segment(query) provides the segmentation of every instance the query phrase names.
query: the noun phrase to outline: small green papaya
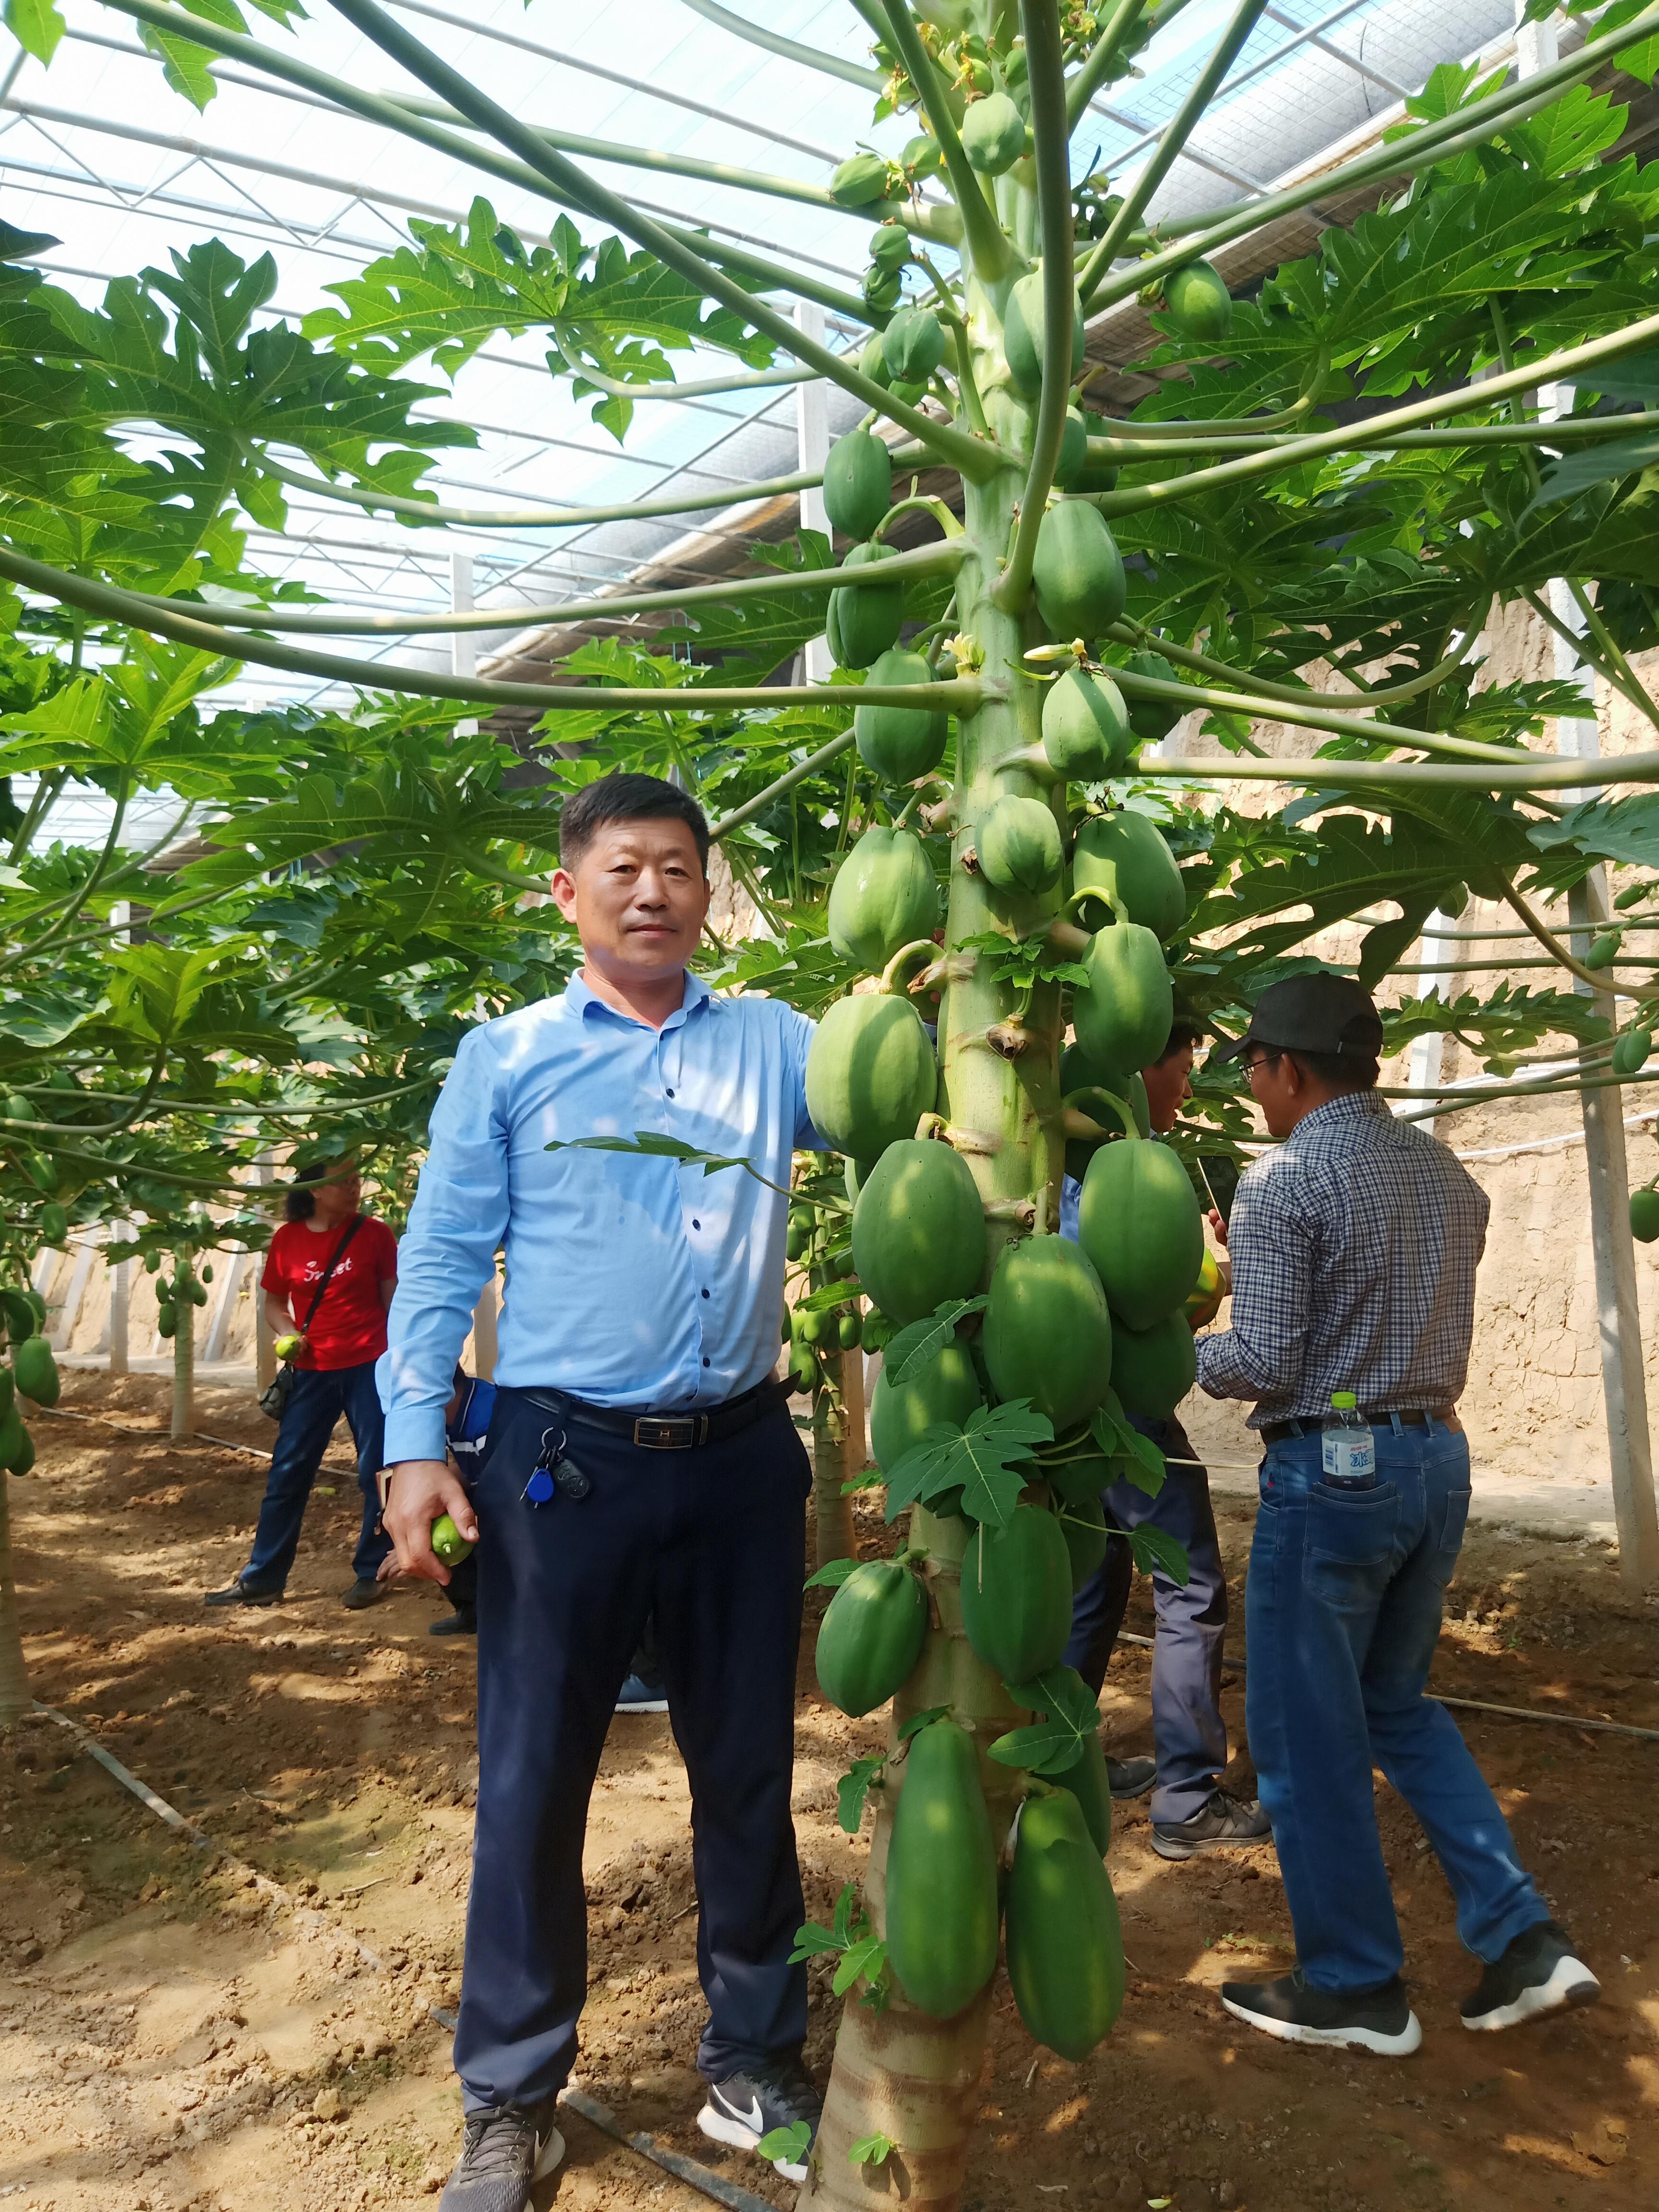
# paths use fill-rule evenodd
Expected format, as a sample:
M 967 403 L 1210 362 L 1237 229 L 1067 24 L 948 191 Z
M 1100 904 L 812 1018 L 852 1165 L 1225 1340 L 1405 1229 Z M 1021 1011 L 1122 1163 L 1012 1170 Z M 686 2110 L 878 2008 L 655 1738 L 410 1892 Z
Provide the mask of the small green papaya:
M 1181 927 L 1187 913 L 1186 886 L 1169 846 L 1154 823 L 1145 814 L 1127 806 L 1088 818 L 1079 830 L 1072 854 L 1073 890 L 1097 890 L 1121 903 L 1128 919 L 1165 941 Z
M 902 1992 L 919 2009 L 939 2019 L 959 2014 L 991 1978 L 997 1964 L 999 1917 L 996 1843 L 979 1778 L 977 1752 L 971 1734 L 948 1718 L 921 1728 L 909 1741 L 891 1828 L 885 1879 L 885 1913 L 889 1963 Z
M 40 1231 L 43 1244 L 51 1247 L 60 1247 L 64 1243 L 68 1231 L 68 1217 L 64 1206 L 55 1202 L 49 1202 L 41 1207 L 40 1217 Z
M 890 219 L 877 228 L 869 241 L 872 262 L 882 269 L 895 270 L 902 268 L 909 258 L 911 248 L 910 234 L 901 224 Z
M 1160 744 L 1182 718 L 1184 709 L 1176 703 L 1148 696 L 1136 696 L 1131 689 L 1125 690 L 1129 701 L 1131 726 L 1137 742 L 1142 744 Z M 1124 674 L 1173 684 L 1179 681 L 1176 670 L 1164 655 L 1146 649 L 1131 653 L 1123 665 Z
M 1611 965 L 1618 956 L 1622 942 L 1622 930 L 1613 929 L 1597 935 L 1583 956 L 1582 964 L 1587 969 L 1599 970 Z
M 865 1291 L 890 1319 L 902 1324 L 926 1318 L 947 1299 L 972 1297 L 981 1285 L 986 1254 L 983 1202 L 971 1171 L 961 1156 L 947 1143 L 916 1139 L 908 1133 L 888 1145 L 860 1190 L 852 1220 L 852 1251 L 855 1273 Z M 910 1120 L 912 1131 L 926 1105 Z M 809 1058 L 809 1106 L 811 1097 Z
M 886 1704 L 908 1679 L 919 1659 L 927 1626 L 928 1607 L 921 1581 L 903 1565 L 888 1559 L 861 1563 L 836 1590 L 818 1630 L 814 1662 L 819 1686 L 831 1703 L 850 1717 L 860 1717 Z
M 1078 1759 L 1068 1767 L 1044 1778 L 1054 1787 L 1069 1790 L 1077 1799 L 1091 1839 L 1103 1860 L 1110 1846 L 1112 1804 L 1109 1777 L 1098 1734 L 1092 1731 L 1085 1737 Z
M 890 453 L 886 443 L 869 431 L 856 428 L 838 438 L 830 448 L 823 475 L 822 497 L 833 528 L 858 541 L 868 540 L 892 503 Z M 878 347 L 882 342 L 878 332 L 872 342 Z
M 1127 761 L 1133 742 L 1128 712 L 1121 692 L 1109 676 L 1074 666 L 1060 676 L 1045 691 L 1042 713 L 1042 745 L 1050 767 L 1068 781 L 1099 781 L 1115 775 Z
M 1126 1977 L 1116 1901 L 1078 1796 L 1062 1789 L 1027 1796 L 1022 1807 L 1006 1902 L 1006 1934 L 1009 1979 L 1022 2020 L 1035 2040 L 1074 2063 L 1088 2057 L 1109 2032 L 1122 2006 Z
M 836 1319 L 836 1337 L 839 1348 L 843 1351 L 856 1350 L 860 1345 L 862 1331 L 862 1315 L 855 1310 L 839 1315 Z
M 902 946 L 932 937 L 939 920 L 939 894 L 933 865 L 922 842 L 912 831 L 878 825 L 865 832 L 840 864 L 831 885 L 827 910 L 827 932 L 831 946 L 842 957 L 878 973 Z
M 886 362 L 880 331 L 875 331 L 866 341 L 860 354 L 859 365 L 861 373 L 884 389 L 890 386 L 891 374 Z
M 908 307 L 895 313 L 883 334 L 883 355 L 896 381 L 925 386 L 944 361 L 945 343 L 945 331 L 937 316 L 924 308 Z
M 1068 407 L 1064 420 L 1060 451 L 1055 465 L 1054 482 L 1062 489 L 1073 489 L 1079 476 L 1085 471 L 1087 463 L 1087 433 L 1081 413 L 1076 407 Z
M 1159 940 L 1151 930 L 1133 923 L 1119 923 L 1095 933 L 1082 961 L 1090 980 L 1075 989 L 1073 1011 L 1077 1042 L 1091 1063 L 1122 1073 L 1142 1069 L 1159 1059 L 1167 1045 L 1174 1016 L 1173 986 Z
M 1629 1204 L 1629 1217 L 1632 1233 L 1636 1239 L 1645 1243 L 1659 1241 L 1659 1191 L 1645 1188 L 1632 1194 Z
M 1029 398 L 1036 398 L 1041 390 L 1045 346 L 1043 275 L 1041 268 L 1016 282 L 1010 293 L 1004 317 L 1004 350 L 1014 386 Z M 1074 299 L 1069 376 L 1074 379 L 1081 370 L 1084 356 L 1085 331 L 1083 313 Z
M 829 191 L 837 206 L 847 208 L 862 207 L 886 197 L 888 165 L 880 155 L 861 150 L 842 162 L 832 173 Z
M 844 586 L 830 592 L 826 628 L 831 651 L 840 665 L 866 669 L 896 643 L 903 621 L 903 586 L 897 582 L 890 586 Z M 842 566 L 850 569 L 895 559 L 894 549 L 884 544 L 870 543 L 854 546 Z
M 35 1334 L 40 1325 L 40 1318 L 29 1299 L 21 1292 L 7 1290 L 0 1291 L 0 1313 L 3 1313 L 6 1333 L 10 1341 L 15 1344 Z
M 848 1201 L 855 1205 L 864 1182 L 867 1180 L 876 1164 L 873 1159 L 861 1161 L 848 1156 L 844 1164 L 843 1183 Z
M 1085 462 L 1074 480 L 1062 488 L 1089 495 L 1109 491 L 1116 487 L 1118 467 L 1109 463 L 1087 461 L 1085 444 Z M 1103 418 L 1086 410 L 1080 410 L 1080 416 L 1086 439 L 1103 439 L 1113 434 L 1112 426 Z
M 793 1346 L 788 1364 L 789 1388 L 794 1392 L 809 1394 L 816 1389 L 819 1372 L 816 1356 L 809 1345 L 798 1341 Z
M 1066 1507 L 1097 1503 L 1101 1494 L 1115 1480 L 1110 1462 L 1104 1453 L 1092 1448 L 1079 1452 L 1079 1443 L 1088 1438 L 1085 1431 L 1055 1458 L 1040 1462 L 1042 1471 L 1056 1498 Z
M 9 1092 L 0 1102 L 0 1118 L 10 1122 L 28 1123 L 44 1121 L 49 1118 L 43 1109 L 37 1109 L 30 1101 L 18 1092 Z
M 892 994 L 872 992 L 848 996 L 832 1004 L 820 1022 L 807 1058 L 805 1092 L 813 1124 L 836 1150 L 861 1158 L 876 1158 L 890 1145 L 913 1135 L 921 1115 L 933 1108 L 938 1091 L 938 1068 L 932 1043 L 918 1013 L 908 1002 Z
M 158 1306 L 157 1322 L 157 1334 L 164 1340 L 170 1340 L 175 1336 L 176 1324 L 176 1316 L 172 1305 Z
M 10 1474 L 20 1477 L 27 1475 L 33 1469 L 36 1458 L 36 1448 L 31 1432 L 19 1419 L 21 1434 L 21 1443 L 0 1462 Z
M 860 704 L 854 712 L 857 749 L 866 766 L 886 782 L 908 784 L 931 772 L 943 758 L 948 738 L 948 716 L 942 708 Z M 925 688 L 934 682 L 933 672 L 923 655 L 896 647 L 884 652 L 868 670 L 866 681 L 871 684 Z
M 1103 1563 L 1110 1540 L 1110 1533 L 1098 1497 L 1064 1506 L 1057 1516 L 1068 1553 L 1073 1593 L 1079 1590 Z
M 786 1255 L 789 1261 L 799 1261 L 805 1253 L 811 1237 L 811 1231 L 805 1224 L 793 1222 L 787 1228 L 786 1237 Z
M 12 1409 L 15 1398 L 15 1379 L 11 1370 L 8 1367 L 0 1366 L 0 1419 Z
M 1093 640 L 1122 616 L 1127 600 L 1127 582 L 1121 556 L 1107 524 L 1096 508 L 1079 498 L 1062 498 L 1047 510 L 1039 529 L 1033 574 L 1039 613 L 1053 637 L 1060 641 Z
M 960 1584 L 963 1627 L 974 1653 L 1010 1683 L 1028 1681 L 1060 1663 L 1070 1636 L 1072 1614 L 1071 1559 L 1057 1516 L 1045 1509 L 1021 1504 L 1002 1529 L 980 1525 L 963 1556 Z
M 1170 271 L 1164 280 L 1164 298 L 1170 316 L 1182 337 L 1202 343 L 1218 343 L 1229 334 L 1234 306 L 1224 282 L 1212 265 L 1200 258 Z
M 1653 1031 L 1648 1028 L 1626 1030 L 1615 1042 L 1612 1055 L 1613 1072 L 1624 1077 L 1636 1073 L 1646 1066 L 1653 1050 Z
M 924 133 L 908 140 L 901 151 L 900 161 L 907 176 L 921 180 L 939 173 L 943 167 L 942 149 L 936 139 Z
M 968 106 L 960 126 L 961 143 L 970 165 L 983 175 L 1001 175 L 1024 155 L 1028 131 L 1024 115 L 1007 94 L 994 91 Z
M 816 1346 L 822 1344 L 825 1339 L 828 1316 L 819 1310 L 808 1310 L 799 1316 L 799 1336 L 801 1341 L 808 1345 Z
M 433 1553 L 445 1566 L 453 1568 L 460 1565 L 471 1556 L 476 1547 L 473 1542 L 463 1537 L 450 1514 L 445 1513 L 436 1518 L 431 1527 L 429 1543 Z
M 14 1403 L 0 1419 L 0 1467 L 12 1472 L 12 1461 L 22 1456 L 30 1441 L 17 1407 Z
M 12 1362 L 17 1389 L 36 1404 L 49 1408 L 57 1405 L 60 1394 L 60 1380 L 51 1346 L 43 1335 L 35 1334 L 14 1346 Z
M 1101 1145 L 1090 1162 L 1079 1200 L 1079 1240 L 1098 1274 L 1114 1318 L 1132 1330 L 1146 1331 L 1181 1311 L 1198 1278 L 1204 1257 L 1203 1216 L 1197 1196 L 1182 1161 L 1168 1146 L 1139 1139 Z
M 975 833 L 975 850 L 981 875 L 994 889 L 1007 894 L 1040 895 L 1059 880 L 1064 864 L 1058 824 L 1052 808 L 1038 799 L 1008 793 L 996 799 L 979 821 Z
M 921 1442 L 930 1426 L 945 1423 L 964 1427 L 969 1415 L 983 1403 L 983 1394 L 970 1353 L 965 1346 L 953 1340 L 912 1378 L 895 1387 L 884 1371 L 878 1375 L 870 1405 L 869 1430 L 871 1454 L 884 1472 L 890 1472 L 908 1450 Z
M 1197 1374 L 1194 1334 L 1184 1316 L 1178 1311 L 1147 1331 L 1137 1332 L 1119 1325 L 1114 1331 L 1110 1382 L 1127 1413 L 1149 1419 L 1167 1419 L 1192 1389 Z
M 1024 1399 L 1049 1419 L 1057 1433 L 1085 1422 L 1102 1401 L 1109 1380 L 1113 1331 L 1104 1294 L 1091 1264 L 1076 1244 L 1056 1235 L 1042 1235 L 1006 1245 L 994 1272 L 982 1331 L 982 1350 L 995 1394 L 1001 1400 Z

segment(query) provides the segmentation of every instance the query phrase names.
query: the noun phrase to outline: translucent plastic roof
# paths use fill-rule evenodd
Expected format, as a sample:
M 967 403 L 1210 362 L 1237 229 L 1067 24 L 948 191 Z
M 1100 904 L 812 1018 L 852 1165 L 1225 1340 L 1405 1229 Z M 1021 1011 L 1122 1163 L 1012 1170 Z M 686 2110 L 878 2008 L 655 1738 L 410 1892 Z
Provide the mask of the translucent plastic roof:
M 280 272 L 271 312 L 296 317 L 326 301 L 328 289 L 404 240 L 409 217 L 456 221 L 479 191 L 527 238 L 545 234 L 552 204 L 229 63 L 204 113 L 170 89 L 127 18 L 90 0 L 64 0 L 70 30 L 49 70 L 19 55 L 0 100 L 0 172 L 7 219 L 63 241 L 40 260 L 83 298 L 202 238 L 220 235 L 249 259 L 269 250 Z M 869 90 L 761 50 L 674 0 L 478 0 L 468 13 L 422 0 L 396 0 L 398 14 L 432 46 L 526 121 L 819 184 L 858 142 L 895 150 L 915 126 L 902 118 L 872 127 Z M 1152 204 L 1164 216 L 1237 200 L 1363 128 L 1443 61 L 1467 57 L 1509 30 L 1510 0 L 1272 0 L 1218 97 Z M 678 478 L 716 488 L 797 466 L 793 389 L 641 404 L 624 449 L 550 380 L 534 342 L 499 340 L 488 346 L 431 410 L 470 420 L 482 433 L 477 452 L 447 454 L 425 481 L 454 504 L 608 502 L 663 492 Z M 471 556 L 475 600 L 512 608 L 604 585 L 682 540 L 692 519 L 559 531 L 422 531 L 296 494 L 286 538 L 253 531 L 254 558 L 345 605 L 422 610 L 450 603 L 453 553 Z M 837 212 L 610 163 L 595 172 L 653 210 L 718 228 L 856 290 L 866 227 Z M 1143 58 L 1143 75 L 1112 89 L 1074 137 L 1074 168 L 1132 177 L 1191 84 L 1231 10 L 1229 0 L 1193 0 Z M 256 15 L 255 36 L 362 87 L 419 90 L 321 0 L 291 36 Z M 735 0 L 751 21 L 867 65 L 868 31 L 842 0 Z M 249 668 L 231 696 L 307 696 L 303 681 Z M 720 374 L 728 357 L 680 356 L 682 378 Z M 369 648 L 447 661 L 447 647 Z M 720 510 L 703 526 L 726 528 L 741 518 Z

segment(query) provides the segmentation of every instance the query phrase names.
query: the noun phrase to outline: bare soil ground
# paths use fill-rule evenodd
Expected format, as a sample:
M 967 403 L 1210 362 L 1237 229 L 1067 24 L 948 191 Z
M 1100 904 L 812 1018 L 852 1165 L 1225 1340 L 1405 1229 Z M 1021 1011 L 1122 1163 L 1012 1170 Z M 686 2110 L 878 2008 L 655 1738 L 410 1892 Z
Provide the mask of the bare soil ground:
M 458 1994 L 474 1777 L 472 1645 L 426 1636 L 437 1594 L 406 1589 L 367 1614 L 341 1609 L 357 1498 L 345 1453 L 313 1504 L 289 1601 L 270 1611 L 204 1614 L 199 1597 L 241 1564 L 264 1479 L 259 1461 L 165 1438 L 165 1383 L 74 1375 L 64 1405 L 151 1433 L 43 1418 L 38 1475 L 11 1487 L 16 1565 L 34 1688 L 248 1866 L 284 1886 L 289 1903 L 175 1835 L 40 1715 L 0 1745 L 0 2197 L 35 2212 L 344 2212 L 413 2203 L 440 2187 L 460 2136 L 447 2037 L 430 2014 Z M 1030 2045 L 1005 1993 L 997 2013 L 968 2212 L 1115 2203 L 1273 2212 L 1522 2212 L 1659 2203 L 1659 1844 L 1652 1826 L 1659 1743 L 1468 1715 L 1463 1720 L 1533 1866 L 1604 1980 L 1599 2008 L 1502 2038 L 1465 2034 L 1456 2008 L 1474 1971 L 1455 1942 L 1447 1889 L 1409 1812 L 1379 1783 L 1381 1818 L 1426 2042 L 1407 2063 L 1285 2049 L 1231 2023 L 1212 1994 L 1221 1979 L 1283 1972 L 1292 1954 L 1282 1892 L 1270 1850 L 1166 1865 L 1150 1851 L 1144 1809 L 1124 1813 L 1110 1858 L 1133 1966 L 1125 2015 L 1108 2045 L 1076 2068 Z M 699 2019 L 684 1782 L 665 1721 L 618 1720 L 595 1801 L 588 1852 L 592 1940 L 581 2083 L 624 2119 L 783 2207 L 793 2191 L 696 2134 Z M 1659 1618 L 1623 1594 L 1606 1551 L 1474 1530 L 1467 1548 L 1435 1680 L 1448 1692 L 1659 1726 Z M 879 1733 L 826 1708 L 811 1679 L 810 1626 L 801 1663 L 796 1808 L 810 1912 L 823 1919 L 864 1851 L 836 1826 L 836 1778 Z M 705 2201 L 575 2118 L 556 2206 L 690 2209 Z M 1105 1701 L 1115 1750 L 1149 1749 L 1146 1652 L 1121 1650 Z M 201 1427 L 264 1449 L 270 1433 L 242 1394 L 204 1393 Z M 810 2063 L 826 2069 L 838 2010 L 816 1969 Z M 1249 1509 L 1224 1498 L 1223 1532 L 1241 1595 Z M 1228 1718 L 1242 1735 L 1243 1687 L 1232 1678 Z M 1129 1626 L 1151 1632 L 1144 1584 Z

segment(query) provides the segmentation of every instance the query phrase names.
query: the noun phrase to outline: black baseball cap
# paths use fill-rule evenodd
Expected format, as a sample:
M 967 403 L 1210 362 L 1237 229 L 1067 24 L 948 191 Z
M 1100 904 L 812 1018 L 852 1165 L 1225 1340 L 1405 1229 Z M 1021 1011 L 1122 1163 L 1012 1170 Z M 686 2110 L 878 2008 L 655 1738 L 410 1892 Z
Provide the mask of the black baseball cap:
M 1370 994 L 1357 980 L 1327 970 L 1295 975 L 1269 987 L 1257 1001 L 1246 1032 L 1235 1041 L 1220 1044 L 1209 1056 L 1210 1066 L 1236 1059 L 1251 1046 L 1347 1057 L 1358 1060 L 1377 1059 L 1382 1042 L 1382 1026 Z

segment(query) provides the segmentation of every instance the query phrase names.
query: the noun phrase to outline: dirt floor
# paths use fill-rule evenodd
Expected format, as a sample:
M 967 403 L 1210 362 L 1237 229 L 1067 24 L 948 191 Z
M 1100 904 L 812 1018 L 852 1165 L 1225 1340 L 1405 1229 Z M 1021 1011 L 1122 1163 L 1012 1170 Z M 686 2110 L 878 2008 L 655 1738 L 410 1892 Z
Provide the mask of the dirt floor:
M 289 1601 L 270 1611 L 204 1615 L 199 1599 L 244 1559 L 264 1468 L 211 1444 L 170 1445 L 161 1379 L 70 1376 L 63 1411 L 103 1413 L 147 1435 L 43 1418 L 37 1475 L 11 1484 L 14 1544 L 33 1687 L 269 1885 L 176 1836 L 42 1714 L 0 1745 L 0 2200 L 45 2212 L 338 2212 L 410 2203 L 440 2188 L 460 2134 L 442 2011 L 459 1992 L 474 1774 L 472 1644 L 426 1635 L 442 1600 L 408 1589 L 367 1614 L 342 1610 L 357 1494 L 344 1451 L 314 1503 Z M 1285 2049 L 1231 2023 L 1212 1994 L 1221 1979 L 1284 1972 L 1292 1955 L 1271 1850 L 1167 1865 L 1150 1851 L 1144 1808 L 1122 1814 L 1110 1861 L 1132 1962 L 1129 2002 L 1109 2043 L 1077 2068 L 1034 2048 L 1002 1994 L 967 2212 L 1058 2202 L 1284 2212 L 1514 2212 L 1659 2203 L 1659 1848 L 1651 1832 L 1659 1743 L 1468 1715 L 1463 1720 L 1532 1865 L 1605 1983 L 1601 2007 L 1504 2038 L 1469 2037 L 1456 2015 L 1474 1970 L 1456 1943 L 1446 1888 L 1410 1814 L 1379 1782 L 1381 1815 L 1425 2045 L 1407 2063 Z M 684 1778 L 665 1721 L 635 1717 L 614 1726 L 589 1836 L 592 1945 L 580 2084 L 620 2117 L 781 2206 L 794 2192 L 696 2133 L 698 1996 Z M 1475 1528 L 1467 1548 L 1435 1680 L 1447 1692 L 1659 1727 L 1659 1610 L 1627 1599 L 1601 1547 L 1521 1540 Z M 828 1710 L 811 1681 L 810 1626 L 803 1659 L 795 1805 L 810 1912 L 823 1919 L 864 1852 L 835 1825 L 836 1778 L 879 1733 Z M 706 2201 L 574 2117 L 556 2206 L 688 2211 Z M 1114 1750 L 1149 1750 L 1146 1651 L 1121 1649 L 1105 1700 Z M 270 1431 L 241 1394 L 206 1392 L 198 1418 L 214 1437 L 267 1447 Z M 809 2063 L 826 2070 L 838 2008 L 816 1978 Z M 1231 1498 L 1220 1509 L 1239 1594 L 1250 1515 Z M 1243 1686 L 1232 1677 L 1228 1718 L 1242 1734 Z M 1129 1626 L 1151 1630 L 1144 1583 Z

